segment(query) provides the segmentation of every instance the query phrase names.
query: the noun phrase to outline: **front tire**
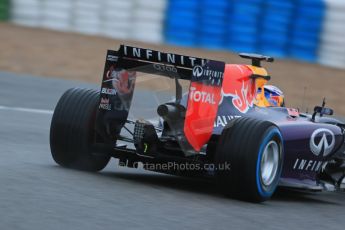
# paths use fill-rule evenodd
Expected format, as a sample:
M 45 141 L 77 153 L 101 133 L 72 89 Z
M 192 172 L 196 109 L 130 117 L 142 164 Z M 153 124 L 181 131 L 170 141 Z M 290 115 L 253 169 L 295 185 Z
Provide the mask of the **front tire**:
M 109 161 L 110 157 L 101 155 L 94 155 L 91 151 L 91 146 L 95 136 L 95 123 L 97 108 L 99 101 L 99 94 L 96 90 L 86 89 L 74 88 L 66 91 L 60 99 L 54 111 L 51 123 L 50 132 L 50 144 L 52 156 L 56 163 L 64 167 L 88 171 L 100 171 L 106 166 Z
M 215 162 L 219 166 L 226 163 L 230 164 L 230 170 L 218 170 L 217 175 L 221 189 L 227 194 L 247 201 L 260 202 L 267 200 L 272 196 L 279 182 L 283 164 L 283 141 L 279 130 L 272 122 L 258 120 L 250 118 L 239 118 L 232 121 L 225 127 L 219 140 L 215 158 Z

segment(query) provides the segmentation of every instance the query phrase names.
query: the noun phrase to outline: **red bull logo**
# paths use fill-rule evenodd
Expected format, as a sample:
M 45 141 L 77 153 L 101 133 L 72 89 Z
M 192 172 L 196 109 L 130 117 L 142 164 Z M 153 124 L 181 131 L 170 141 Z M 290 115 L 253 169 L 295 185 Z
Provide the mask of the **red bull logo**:
M 242 113 L 246 113 L 249 109 L 253 107 L 255 100 L 256 89 L 254 80 L 249 77 L 253 74 L 251 69 L 244 65 L 233 65 L 227 64 L 225 67 L 224 77 L 221 94 L 222 98 L 220 102 L 221 104 L 225 96 L 226 97 L 232 97 L 232 103 L 237 110 Z

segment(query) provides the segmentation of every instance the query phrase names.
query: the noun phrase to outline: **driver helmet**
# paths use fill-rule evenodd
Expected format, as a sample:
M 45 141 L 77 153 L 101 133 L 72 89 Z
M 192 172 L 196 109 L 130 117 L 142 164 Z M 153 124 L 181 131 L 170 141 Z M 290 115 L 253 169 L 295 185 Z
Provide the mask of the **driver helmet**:
M 269 106 L 278 107 L 283 107 L 285 106 L 284 99 L 284 95 L 282 91 L 277 87 L 272 85 L 265 85 L 264 88 L 264 94 L 266 99 L 269 104 Z M 257 93 L 261 93 L 261 88 L 259 88 Z

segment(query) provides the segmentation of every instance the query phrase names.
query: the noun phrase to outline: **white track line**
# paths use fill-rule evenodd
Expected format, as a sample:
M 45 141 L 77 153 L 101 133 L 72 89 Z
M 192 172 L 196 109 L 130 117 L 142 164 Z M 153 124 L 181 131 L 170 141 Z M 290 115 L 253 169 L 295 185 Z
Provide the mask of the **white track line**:
M 1 106 L 0 104 L 0 110 L 14 111 L 23 112 L 32 113 L 43 114 L 47 114 L 52 115 L 54 111 L 52 110 L 35 109 L 29 108 L 15 107 Z

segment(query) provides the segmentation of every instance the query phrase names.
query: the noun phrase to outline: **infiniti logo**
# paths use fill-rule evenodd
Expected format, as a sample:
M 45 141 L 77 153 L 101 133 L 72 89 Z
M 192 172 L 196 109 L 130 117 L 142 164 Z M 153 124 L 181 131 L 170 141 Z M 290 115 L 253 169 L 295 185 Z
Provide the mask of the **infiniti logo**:
M 310 148 L 311 152 L 317 156 L 322 155 L 320 156 L 325 156 L 329 155 L 332 151 L 334 147 L 335 143 L 335 137 L 333 133 L 333 132 L 328 129 L 323 128 L 319 128 L 314 131 L 311 136 L 310 141 Z
M 200 66 L 198 65 L 194 67 L 193 70 L 193 75 L 197 77 L 201 77 L 203 73 L 203 68 Z

